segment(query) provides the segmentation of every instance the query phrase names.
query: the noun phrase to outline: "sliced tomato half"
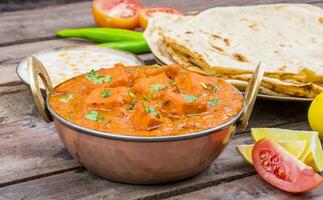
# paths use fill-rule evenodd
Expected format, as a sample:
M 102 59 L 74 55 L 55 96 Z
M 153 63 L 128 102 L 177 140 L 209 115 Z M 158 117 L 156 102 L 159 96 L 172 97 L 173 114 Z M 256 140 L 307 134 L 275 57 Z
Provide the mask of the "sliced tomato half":
M 166 7 L 149 7 L 142 9 L 140 12 L 140 25 L 142 29 L 145 29 L 147 26 L 148 22 L 148 18 L 152 16 L 153 14 L 157 12 L 161 12 L 171 14 L 182 14 L 182 11 L 179 10 L 174 8 Z
M 312 189 L 318 186 L 323 182 L 323 178 L 321 176 L 314 172 L 312 168 L 306 165 L 295 157 L 289 153 L 279 145 L 273 141 L 265 138 L 257 142 L 253 148 L 252 153 L 252 159 L 256 170 L 261 177 L 266 181 L 272 185 L 282 190 L 293 193 L 298 193 L 307 191 Z
M 133 29 L 139 26 L 139 11 L 143 8 L 142 4 L 141 4 L 134 0 L 94 0 L 92 4 L 92 13 L 96 23 L 100 27 L 110 27 L 114 28 Z

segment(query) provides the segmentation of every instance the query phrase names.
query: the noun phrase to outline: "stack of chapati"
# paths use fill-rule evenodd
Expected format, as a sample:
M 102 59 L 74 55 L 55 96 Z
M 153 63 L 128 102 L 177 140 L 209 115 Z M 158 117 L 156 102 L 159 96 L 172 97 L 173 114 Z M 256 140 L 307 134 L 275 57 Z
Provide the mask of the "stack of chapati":
M 237 7 L 219 7 L 210 9 L 193 16 L 182 16 L 157 13 L 149 20 L 149 24 L 144 34 L 147 41 L 155 56 L 165 64 L 177 63 L 190 70 L 209 75 L 213 75 L 222 78 L 242 90 L 247 86 L 248 81 L 256 66 L 260 61 L 266 63 L 266 72 L 261 87 L 261 93 L 276 96 L 314 97 L 323 90 L 323 10 L 317 7 L 304 4 L 274 4 L 268 5 Z

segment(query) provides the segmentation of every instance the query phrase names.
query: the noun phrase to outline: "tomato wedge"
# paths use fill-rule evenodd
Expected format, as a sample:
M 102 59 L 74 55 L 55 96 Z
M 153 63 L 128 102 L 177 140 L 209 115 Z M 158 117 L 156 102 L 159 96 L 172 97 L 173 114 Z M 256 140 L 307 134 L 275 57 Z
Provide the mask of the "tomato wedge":
M 182 14 L 182 11 L 179 10 L 174 8 L 166 7 L 148 7 L 141 10 L 140 11 L 140 20 L 139 18 L 141 28 L 144 29 L 147 27 L 148 22 L 148 18 L 152 16 L 154 14 L 152 13 L 161 12 L 171 14 Z
M 94 0 L 92 4 L 92 13 L 96 23 L 100 27 L 110 27 L 114 28 L 133 29 L 139 26 L 139 10 L 143 8 L 142 4 L 141 4 L 134 0 Z
M 279 145 L 273 141 L 265 138 L 257 142 L 253 148 L 252 153 L 252 159 L 256 170 L 261 177 L 266 181 L 272 185 L 284 191 L 294 193 L 298 193 L 307 191 L 312 189 L 318 186 L 323 182 L 323 178 L 319 175 L 315 173 L 311 167 L 305 165 L 305 164 L 289 153 Z

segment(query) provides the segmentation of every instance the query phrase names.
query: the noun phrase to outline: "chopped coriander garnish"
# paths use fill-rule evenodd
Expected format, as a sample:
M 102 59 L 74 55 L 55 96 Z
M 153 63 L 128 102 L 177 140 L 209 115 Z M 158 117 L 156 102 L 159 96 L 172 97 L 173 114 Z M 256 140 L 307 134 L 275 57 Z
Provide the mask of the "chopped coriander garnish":
M 217 92 L 218 88 L 216 84 L 209 83 L 205 84 L 210 87 L 212 92 L 214 93 Z
M 132 110 L 137 106 L 138 102 L 136 101 L 134 101 L 132 105 L 127 105 L 126 109 L 128 110 Z
M 132 92 L 129 90 L 128 89 L 128 93 L 131 98 L 136 98 L 136 95 Z
M 110 127 L 110 125 L 113 120 L 113 118 L 109 119 L 105 125 L 105 127 Z
M 63 103 L 68 103 L 74 96 L 74 94 L 70 94 L 65 98 L 59 98 L 59 101 Z
M 218 105 L 218 100 L 216 99 L 211 99 L 208 101 L 208 105 L 213 106 L 214 106 Z
M 206 89 L 209 87 L 205 84 L 206 83 L 201 82 L 200 81 L 201 86 Z
M 101 92 L 101 96 L 103 97 L 107 97 L 111 96 L 111 93 L 108 91 L 105 90 Z
M 170 84 L 173 86 L 177 85 L 177 82 L 173 80 L 172 81 L 171 79 Z
M 147 101 L 151 101 L 152 99 L 152 98 L 146 95 L 143 95 L 143 99 Z
M 166 85 L 157 83 L 158 84 L 154 84 L 150 86 L 150 92 L 155 93 L 159 91 L 160 90 L 162 90 L 166 88 L 167 86 Z
M 145 103 L 143 104 L 145 113 L 149 113 L 156 117 L 158 117 L 158 114 L 154 107 L 147 105 Z
M 105 118 L 96 111 L 91 111 L 89 112 L 85 115 L 86 120 L 87 119 L 93 121 L 98 121 L 102 122 L 104 119 Z
M 108 75 L 102 75 L 98 74 L 95 70 L 92 69 L 91 71 L 86 74 L 86 79 L 91 80 L 94 84 L 107 82 L 111 82 L 112 78 L 112 76 Z
M 195 101 L 196 99 L 196 97 L 192 95 L 181 94 L 181 95 L 187 102 L 191 103 Z

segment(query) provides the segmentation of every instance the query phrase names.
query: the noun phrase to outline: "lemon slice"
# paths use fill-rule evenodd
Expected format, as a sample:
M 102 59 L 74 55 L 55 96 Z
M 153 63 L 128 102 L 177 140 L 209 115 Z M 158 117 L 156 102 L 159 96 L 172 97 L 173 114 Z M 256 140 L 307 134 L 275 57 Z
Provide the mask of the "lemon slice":
M 252 165 L 253 164 L 252 161 L 252 149 L 254 145 L 238 145 L 236 148 L 237 150 L 247 163 Z
M 322 147 L 320 141 L 318 137 L 318 132 L 314 131 L 304 131 L 290 130 L 274 128 L 252 128 L 251 133 L 254 140 L 257 141 L 266 137 L 267 138 L 277 141 L 293 141 L 306 140 L 306 146 L 304 151 L 299 159 L 308 165 L 312 167 L 315 171 L 319 172 L 323 171 L 323 154 Z
M 286 150 L 297 158 L 299 159 L 302 155 L 306 148 L 306 141 L 304 140 L 293 140 L 289 141 L 278 141 L 278 145 L 279 144 L 286 149 Z M 254 145 L 238 145 L 237 148 L 237 150 L 245 160 L 248 163 L 252 165 L 252 159 L 251 155 L 252 153 L 252 149 Z

